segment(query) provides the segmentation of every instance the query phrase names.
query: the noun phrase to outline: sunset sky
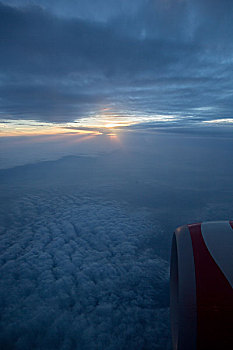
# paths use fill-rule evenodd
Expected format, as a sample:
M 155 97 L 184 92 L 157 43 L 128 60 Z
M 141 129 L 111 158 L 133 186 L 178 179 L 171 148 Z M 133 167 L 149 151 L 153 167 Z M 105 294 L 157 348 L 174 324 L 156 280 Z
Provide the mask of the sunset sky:
M 233 28 L 232 16 L 233 4 L 231 0 L 137 0 L 131 1 L 115 0 L 68 0 L 2 0 L 0 4 L 0 75 L 1 79 L 0 90 L 0 136 L 51 133 L 62 133 L 73 130 L 80 133 L 87 129 L 92 133 L 100 128 L 134 126 L 140 124 L 140 127 L 190 127 L 214 124 L 232 126 L 233 46 L 232 40 Z

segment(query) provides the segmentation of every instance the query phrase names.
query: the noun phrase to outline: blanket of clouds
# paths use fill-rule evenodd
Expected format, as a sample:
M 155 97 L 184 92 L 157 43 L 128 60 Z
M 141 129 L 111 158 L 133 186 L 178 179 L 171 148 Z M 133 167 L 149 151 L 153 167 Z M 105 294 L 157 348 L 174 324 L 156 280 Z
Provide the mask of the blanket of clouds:
M 130 213 L 116 202 L 105 201 L 101 198 L 93 199 L 75 194 L 65 195 L 48 192 L 25 196 L 16 201 L 8 214 L 7 222 L 1 229 L 0 274 L 1 272 L 0 293 L 1 306 L 0 341 L 1 349 L 157 349 L 166 348 L 168 333 L 167 325 L 168 311 L 167 285 L 168 277 L 168 263 L 155 254 L 153 248 L 149 243 L 152 235 L 156 235 L 159 229 L 158 225 L 152 225 L 148 215 L 142 211 Z
M 233 2 L 229 0 L 137 0 L 117 1 L 111 0 L 54 1 L 2 0 L 0 4 L 0 50 L 1 80 L 0 91 L 1 95 L 0 106 L 3 119 L 24 119 L 58 122 L 72 121 L 87 115 L 99 113 L 102 108 L 110 108 L 111 113 L 123 114 L 132 113 L 176 115 L 198 121 L 214 118 L 232 118 L 232 91 L 233 79 L 232 70 L 233 48 L 232 44 L 233 26 L 232 22 Z
M 76 147 L 76 155 L 64 157 L 58 160 L 49 160 L 57 157 L 56 150 L 62 140 L 66 152 L 74 152 L 74 146 L 68 136 L 66 150 L 64 135 L 61 140 L 52 138 L 43 141 L 47 146 L 47 160 L 0 170 L 0 221 L 1 225 L 0 234 L 0 343 L 2 349 L 148 349 L 171 349 L 169 318 L 169 258 L 172 233 L 177 226 L 187 223 L 232 218 L 233 178 L 232 158 L 233 140 L 229 135 L 212 136 L 208 135 L 203 136 L 180 134 L 138 134 L 132 133 L 121 138 L 121 147 L 106 150 L 106 141 L 103 136 L 92 144 L 88 141 L 85 154 L 78 155 L 78 150 L 84 153 L 85 147 Z M 16 164 L 15 151 L 23 148 L 19 141 L 13 144 L 6 140 L 5 150 Z M 39 152 L 44 153 L 40 143 L 35 143 L 28 154 L 24 152 L 24 163 L 31 161 L 33 152 L 36 160 Z M 21 142 L 25 147 L 30 140 L 22 138 Z

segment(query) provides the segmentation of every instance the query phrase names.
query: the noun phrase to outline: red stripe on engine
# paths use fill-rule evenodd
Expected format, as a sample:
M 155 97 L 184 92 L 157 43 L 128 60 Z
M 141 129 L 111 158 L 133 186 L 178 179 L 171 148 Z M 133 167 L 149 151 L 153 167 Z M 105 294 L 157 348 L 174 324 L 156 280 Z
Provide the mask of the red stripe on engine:
M 197 307 L 197 349 L 208 350 L 230 349 L 233 343 L 232 315 L 233 309 L 233 291 L 229 283 L 220 269 L 210 254 L 201 233 L 201 224 L 196 224 L 192 225 L 188 225 L 192 241 L 195 265 L 196 285 Z
M 230 224 L 233 230 L 233 221 L 230 221 Z

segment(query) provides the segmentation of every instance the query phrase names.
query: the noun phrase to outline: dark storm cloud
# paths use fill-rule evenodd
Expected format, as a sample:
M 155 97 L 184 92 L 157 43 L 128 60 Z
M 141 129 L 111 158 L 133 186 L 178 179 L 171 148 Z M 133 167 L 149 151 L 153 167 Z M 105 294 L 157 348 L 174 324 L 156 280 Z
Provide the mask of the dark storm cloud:
M 35 119 L 49 121 L 70 121 L 92 113 L 97 113 L 105 106 L 111 107 L 113 111 L 127 113 L 128 111 L 150 114 L 166 114 L 191 115 L 204 118 L 221 117 L 231 117 L 233 90 L 232 62 L 233 52 L 231 39 L 233 32 L 233 26 L 229 16 L 233 10 L 232 2 L 225 0 L 220 3 L 216 1 L 181 1 L 175 0 L 159 1 L 135 1 L 131 7 L 131 1 L 117 3 L 104 1 L 92 2 L 70 2 L 69 6 L 63 1 L 56 2 L 34 1 L 32 6 L 28 6 L 28 1 L 10 1 L 11 7 L 3 3 L 0 6 L 1 92 L 1 110 L 4 114 L 4 118 L 13 118 Z

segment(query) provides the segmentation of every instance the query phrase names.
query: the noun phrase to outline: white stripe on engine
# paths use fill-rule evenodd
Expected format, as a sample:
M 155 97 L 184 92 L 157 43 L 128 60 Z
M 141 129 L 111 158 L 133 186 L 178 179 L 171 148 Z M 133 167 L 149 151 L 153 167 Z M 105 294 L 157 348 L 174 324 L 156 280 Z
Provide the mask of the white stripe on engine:
M 206 245 L 209 251 L 216 263 L 219 267 L 233 288 L 233 229 L 228 221 L 217 221 L 215 222 L 205 222 L 201 224 L 201 231 Z

